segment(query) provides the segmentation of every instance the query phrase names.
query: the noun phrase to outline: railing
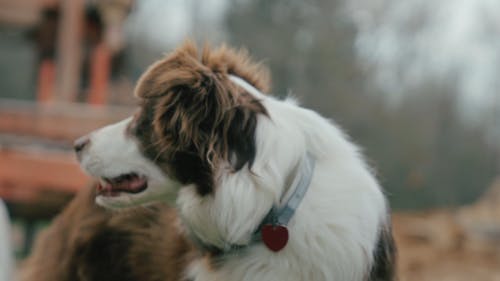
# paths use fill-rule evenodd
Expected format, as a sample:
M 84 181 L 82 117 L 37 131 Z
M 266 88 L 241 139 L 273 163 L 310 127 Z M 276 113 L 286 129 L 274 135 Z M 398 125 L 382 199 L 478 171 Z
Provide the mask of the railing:
M 94 106 L 86 104 L 68 103 L 59 103 L 48 104 L 24 101 L 0 99 L 0 197 L 7 201 L 33 202 L 42 199 L 44 190 L 68 192 L 72 193 L 87 185 L 91 180 L 79 169 L 71 148 L 73 140 L 95 129 L 122 119 L 131 114 L 134 110 L 130 107 L 114 106 Z

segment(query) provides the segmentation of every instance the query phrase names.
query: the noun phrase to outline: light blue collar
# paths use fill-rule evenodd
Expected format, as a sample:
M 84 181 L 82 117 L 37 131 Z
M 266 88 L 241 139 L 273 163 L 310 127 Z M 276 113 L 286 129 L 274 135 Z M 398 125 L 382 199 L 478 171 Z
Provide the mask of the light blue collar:
M 198 239 L 194 239 L 195 244 L 197 245 L 202 252 L 207 252 L 211 253 L 213 257 L 223 258 L 225 256 L 236 254 L 242 250 L 253 244 L 262 242 L 262 227 L 266 225 L 281 226 L 286 227 L 302 201 L 310 185 L 314 172 L 316 160 L 310 153 L 307 153 L 303 160 L 300 163 L 296 175 L 291 184 L 288 190 L 292 192 L 285 201 L 278 206 L 274 206 L 266 216 L 253 234 L 249 243 L 244 245 L 236 244 L 229 244 L 222 249 L 201 243 Z
M 303 199 L 310 185 L 315 167 L 315 158 L 309 153 L 307 153 L 305 159 L 300 164 L 297 174 L 288 190 L 293 190 L 293 193 L 288 198 L 286 202 L 280 204 L 280 207 L 274 206 L 263 221 L 261 225 L 270 223 L 285 226 L 287 226 L 291 218 L 292 218 Z M 258 231 L 260 232 L 260 226 Z

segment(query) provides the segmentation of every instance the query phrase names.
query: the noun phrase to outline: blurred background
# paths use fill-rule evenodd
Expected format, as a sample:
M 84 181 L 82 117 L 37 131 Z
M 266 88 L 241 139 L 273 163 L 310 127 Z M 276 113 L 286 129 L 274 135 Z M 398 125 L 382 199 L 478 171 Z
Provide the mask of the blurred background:
M 336 121 L 360 145 L 386 191 L 394 212 L 394 229 L 399 247 L 401 280 L 500 280 L 500 2 L 496 0 L 282 0 L 273 1 L 259 0 L 94 0 L 0 0 L 0 196 L 6 203 L 12 225 L 12 248 L 19 260 L 27 255 L 39 230 L 44 228 L 76 192 L 91 182 L 81 173 L 71 152 L 71 143 L 77 137 L 103 125 L 119 120 L 133 112 L 135 103 L 132 94 L 134 83 L 147 66 L 187 38 L 216 45 L 222 42 L 248 49 L 254 58 L 262 61 L 271 68 L 273 83 L 272 94 L 279 96 L 294 95 L 305 105 Z

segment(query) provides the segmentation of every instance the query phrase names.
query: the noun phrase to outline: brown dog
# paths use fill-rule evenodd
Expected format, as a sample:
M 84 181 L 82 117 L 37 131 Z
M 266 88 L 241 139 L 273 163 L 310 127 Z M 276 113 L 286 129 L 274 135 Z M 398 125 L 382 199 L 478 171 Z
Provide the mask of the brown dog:
M 96 281 L 102 280 L 111 281 L 158 281 L 183 280 L 183 271 L 193 254 L 190 246 L 180 233 L 177 222 L 177 216 L 174 210 L 163 205 L 157 205 L 113 213 L 105 210 L 94 203 L 95 197 L 95 188 L 86 188 L 81 191 L 57 218 L 53 222 L 50 227 L 42 232 L 37 240 L 31 256 L 26 260 L 21 269 L 19 276 L 21 281 Z

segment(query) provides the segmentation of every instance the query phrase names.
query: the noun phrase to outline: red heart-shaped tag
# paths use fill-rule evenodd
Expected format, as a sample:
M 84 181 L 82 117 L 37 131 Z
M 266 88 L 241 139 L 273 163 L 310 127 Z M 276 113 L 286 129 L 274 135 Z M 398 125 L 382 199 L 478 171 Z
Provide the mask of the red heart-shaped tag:
M 283 249 L 286 245 L 288 241 L 289 237 L 288 228 L 287 230 L 286 226 L 280 225 L 267 224 L 261 227 L 261 236 L 264 243 L 271 251 L 277 252 Z

